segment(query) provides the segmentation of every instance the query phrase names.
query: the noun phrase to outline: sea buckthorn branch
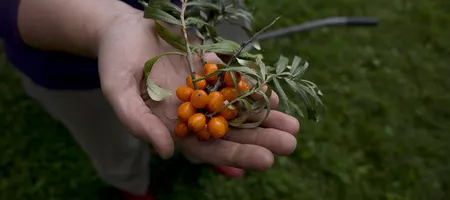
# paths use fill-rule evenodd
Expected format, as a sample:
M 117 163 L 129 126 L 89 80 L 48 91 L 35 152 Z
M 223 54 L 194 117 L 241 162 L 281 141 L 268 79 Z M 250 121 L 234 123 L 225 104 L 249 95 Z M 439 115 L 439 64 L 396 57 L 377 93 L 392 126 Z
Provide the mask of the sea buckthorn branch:
M 189 0 L 182 0 L 182 5 L 181 12 L 180 16 L 183 33 L 185 41 L 186 50 L 187 54 L 186 56 L 188 63 L 190 72 L 192 79 L 195 79 L 195 73 L 192 58 L 192 53 L 190 49 L 189 40 L 188 35 L 186 30 L 185 13 L 187 5 L 187 1 Z M 193 81 L 193 83 L 194 89 L 198 89 L 196 82 L 197 81 Z
M 300 96 L 308 112 L 308 118 L 318 121 L 318 111 L 323 105 L 321 98 L 323 94 L 313 82 L 301 78 L 307 69 L 309 64 L 296 55 L 291 61 L 282 55 L 272 67 L 264 62 L 262 55 L 246 52 L 246 47 L 250 44 L 258 47 L 256 53 L 262 49 L 255 40 L 279 19 L 278 17 L 256 33 L 249 33 L 249 39 L 240 44 L 220 37 L 214 27 L 215 24 L 219 24 L 223 21 L 241 17 L 247 20 L 253 19 L 250 13 L 233 5 L 225 6 L 223 0 L 208 2 L 197 0 L 182 0 L 180 7 L 174 5 L 168 0 L 152 0 L 147 3 L 140 0 L 141 4 L 145 6 L 144 17 L 154 20 L 157 35 L 180 52 L 166 52 L 147 61 L 144 68 L 149 96 L 155 101 L 161 101 L 170 96 L 171 92 L 158 86 L 147 77 L 152 67 L 163 55 L 179 55 L 187 58 L 189 65 L 189 75 L 184 86 L 177 88 L 177 98 L 184 102 L 178 111 L 179 121 L 175 134 L 180 136 L 187 135 L 186 130 L 195 132 L 201 139 L 207 139 L 210 132 L 215 134 L 215 138 L 223 137 L 224 131 L 216 132 L 212 130 L 198 132 L 203 122 L 207 123 L 209 127 L 216 127 L 213 123 L 222 127 L 253 128 L 259 126 L 271 111 L 270 98 L 272 91 L 277 93 L 284 108 L 285 113 L 303 115 L 301 108 L 290 100 L 290 95 Z M 192 56 L 198 56 L 203 59 L 204 53 L 216 53 L 226 63 L 205 63 L 202 72 L 195 72 Z M 183 31 L 182 37 L 172 33 L 158 21 L 181 27 Z M 248 117 L 265 111 L 266 117 L 260 121 L 251 123 L 246 122 Z M 188 30 L 195 30 L 193 35 L 204 41 L 199 44 L 189 44 Z M 194 126 L 193 121 L 201 123 Z M 250 87 L 247 81 L 253 81 Z M 253 95 L 262 97 L 255 99 Z M 240 112 L 243 116 L 237 116 Z M 188 121 L 195 114 L 194 118 Z M 222 116 L 225 120 L 220 119 Z
M 275 23 L 280 17 L 278 17 L 274 20 L 268 25 L 263 28 L 255 34 L 249 39 L 241 44 L 240 47 L 233 56 L 228 62 L 227 65 L 230 66 L 235 59 L 239 57 L 239 56 L 246 47 L 250 44 L 262 33 L 270 27 L 274 25 Z M 221 74 L 218 79 L 211 91 L 216 91 L 223 83 L 223 74 Z M 232 73 L 233 81 L 235 81 L 235 75 L 233 74 Z

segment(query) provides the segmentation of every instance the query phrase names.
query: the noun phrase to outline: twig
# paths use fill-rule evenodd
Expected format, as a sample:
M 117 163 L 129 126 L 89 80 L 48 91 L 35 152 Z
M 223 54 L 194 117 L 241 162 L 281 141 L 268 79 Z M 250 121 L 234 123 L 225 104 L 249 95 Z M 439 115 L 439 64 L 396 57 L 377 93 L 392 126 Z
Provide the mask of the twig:
M 275 22 L 281 17 L 277 17 L 277 18 L 270 23 L 270 24 L 263 28 L 255 34 L 248 40 L 242 43 L 240 47 L 229 61 L 228 60 L 227 66 L 230 66 L 234 59 L 238 57 L 246 47 L 256 39 L 258 35 L 259 35 L 269 28 L 270 27 L 275 24 Z M 222 84 L 223 84 L 223 80 L 224 74 L 220 74 L 222 75 L 219 75 L 218 79 L 215 84 L 211 91 L 217 91 Z
M 192 53 L 190 49 L 188 35 L 186 29 L 185 15 L 185 11 L 187 6 L 187 1 L 189 0 L 182 0 L 182 8 L 180 17 L 182 26 L 182 30 L 183 30 L 186 47 L 187 54 L 186 58 L 187 57 L 190 73 L 194 88 L 196 91 L 198 88 L 196 82 L 194 82 L 195 77 L 196 78 L 195 74 L 194 67 L 192 59 Z
M 219 109 L 212 113 L 207 116 L 211 117 L 214 116 L 219 113 L 224 109 L 240 100 L 253 94 L 252 92 L 248 92 L 248 93 L 242 95 L 231 101 L 226 104 L 225 104 Z M 255 91 L 261 90 L 267 83 L 268 82 L 264 82 L 261 86 L 254 90 Z

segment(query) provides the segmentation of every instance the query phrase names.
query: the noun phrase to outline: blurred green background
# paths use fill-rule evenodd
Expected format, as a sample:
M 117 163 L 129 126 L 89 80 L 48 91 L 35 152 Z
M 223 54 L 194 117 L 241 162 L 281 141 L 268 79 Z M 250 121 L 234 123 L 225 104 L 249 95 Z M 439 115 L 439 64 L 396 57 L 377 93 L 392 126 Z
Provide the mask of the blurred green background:
M 325 0 L 253 0 L 248 2 L 256 17 L 256 27 L 261 28 L 278 16 L 283 16 L 273 28 L 279 28 L 330 16 L 371 16 L 380 18 L 380 26 L 373 28 L 353 28 L 335 27 L 323 28 L 283 38 L 262 43 L 267 52 L 265 57 L 275 59 L 281 54 L 291 58 L 297 54 L 311 63 L 305 78 L 317 83 L 323 92 L 327 112 L 322 122 L 316 123 L 302 119 L 302 131 L 298 134 L 299 148 L 289 157 L 277 158 L 275 167 L 266 173 L 249 173 L 245 179 L 228 180 L 198 166 L 189 165 L 181 156 L 165 162 L 154 158 L 152 164 L 152 180 L 157 196 L 162 199 L 205 200 L 249 200 L 278 199 L 287 200 L 328 199 L 378 199 L 395 200 L 418 199 L 437 200 L 450 199 L 450 93 L 450 0 L 378 0 L 374 1 L 348 0 L 329 1 Z M 0 64 L 0 199 L 10 200 L 35 199 L 116 199 L 115 195 L 96 176 L 87 157 L 62 125 L 50 118 L 37 103 L 25 95 L 16 72 L 1 53 Z

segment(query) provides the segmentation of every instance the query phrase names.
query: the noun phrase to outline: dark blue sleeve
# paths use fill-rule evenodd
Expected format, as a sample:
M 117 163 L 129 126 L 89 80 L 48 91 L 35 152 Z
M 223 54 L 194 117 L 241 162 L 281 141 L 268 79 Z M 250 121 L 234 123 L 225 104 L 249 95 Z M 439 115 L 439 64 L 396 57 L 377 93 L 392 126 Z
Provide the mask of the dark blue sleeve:
M 7 40 L 17 35 L 17 16 L 18 12 L 19 0 L 0 0 L 0 38 Z

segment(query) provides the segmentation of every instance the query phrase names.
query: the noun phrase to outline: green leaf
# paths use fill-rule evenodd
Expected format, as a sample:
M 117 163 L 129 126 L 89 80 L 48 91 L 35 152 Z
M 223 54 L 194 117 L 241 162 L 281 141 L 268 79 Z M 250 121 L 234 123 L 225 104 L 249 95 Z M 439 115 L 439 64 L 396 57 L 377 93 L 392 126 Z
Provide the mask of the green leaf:
M 173 47 L 183 52 L 186 52 L 185 40 L 182 37 L 175 35 L 172 33 L 170 31 L 155 20 L 156 30 L 157 34 L 165 41 Z
M 258 101 L 257 109 L 255 110 L 254 111 L 254 112 L 259 113 L 261 112 L 268 106 L 266 102 L 264 101 Z M 272 89 L 268 84 L 267 86 L 267 90 L 265 91 L 265 95 L 270 98 L 270 97 L 272 94 Z M 260 89 L 259 91 L 261 91 Z
M 259 68 L 259 67 L 256 62 L 250 60 L 246 60 L 238 58 L 235 60 L 237 60 L 239 64 L 243 66 L 248 67 L 254 70 L 258 70 Z
M 149 6 L 145 8 L 144 14 L 144 18 L 152 19 L 157 20 L 164 21 L 164 22 L 181 26 L 181 24 L 180 20 L 177 19 L 171 15 L 164 11 L 160 9 L 150 6 Z
M 171 2 L 172 1 L 166 0 L 150 0 L 149 2 L 149 6 L 156 8 L 163 9 L 161 10 L 173 12 L 174 14 L 178 16 L 181 15 L 181 8 Z
M 202 19 L 197 17 L 190 17 L 186 19 L 186 26 L 189 27 L 196 27 L 200 29 L 204 27 L 206 27 L 206 29 L 211 37 L 213 37 L 213 38 L 218 36 L 216 29 L 208 23 Z
M 200 38 L 200 39 L 204 41 L 205 39 L 205 38 L 202 34 L 198 29 L 194 29 L 194 32 L 196 36 Z
M 215 38 L 219 36 L 217 31 L 216 28 L 212 27 L 214 26 L 207 25 L 206 27 L 209 35 L 211 36 L 209 37 Z
M 207 14 L 203 11 L 199 11 L 200 15 L 200 18 L 201 16 L 204 20 L 208 20 L 209 18 Z
M 233 83 L 235 87 L 236 91 L 239 91 L 238 84 L 237 80 L 236 75 L 235 73 L 230 73 Z M 230 69 L 232 69 L 231 66 Z M 250 68 L 245 68 L 248 69 Z
M 292 62 L 292 65 L 290 69 L 291 74 L 294 74 L 295 71 L 298 70 L 298 69 L 300 65 L 300 63 L 302 59 L 300 57 L 296 56 L 294 56 L 294 58 Z
M 246 113 L 247 114 L 245 114 L 230 121 L 229 120 L 229 125 L 233 127 L 240 127 L 248 118 L 251 114 L 251 108 L 252 106 L 248 100 L 244 99 L 239 99 L 239 103 L 240 102 L 245 105 L 244 106 Z
M 200 7 L 201 7 L 214 10 L 217 11 L 217 12 L 221 10 L 221 7 L 215 4 L 205 1 L 191 1 L 187 3 L 187 6 Z
M 284 79 L 290 87 L 296 94 L 300 95 L 302 99 L 307 107 L 311 107 L 312 105 L 310 100 L 306 93 L 298 83 L 292 80 L 288 79 Z
M 227 6 L 229 7 L 226 7 L 224 12 L 225 12 L 224 16 L 227 18 L 233 18 L 235 19 L 242 18 L 247 21 L 250 22 L 251 22 L 255 19 L 253 19 L 253 15 L 249 12 L 244 9 L 240 8 L 235 8 L 231 6 Z
M 320 97 L 318 96 L 322 96 L 322 93 L 319 91 L 317 86 L 313 83 L 309 81 L 305 80 L 302 80 L 300 81 L 306 83 L 306 86 L 300 83 L 298 83 L 299 86 L 309 94 L 313 97 L 317 104 L 323 105 L 323 102 L 322 102 Z
M 167 90 L 162 88 L 157 85 L 148 77 L 153 67 L 158 60 L 164 56 L 171 55 L 178 55 L 185 56 L 185 54 L 178 52 L 167 52 L 162 54 L 161 54 L 152 58 L 145 63 L 144 70 L 144 76 L 146 80 L 147 90 L 147 91 L 151 99 L 155 101 L 161 101 L 171 96 L 172 94 L 170 90 Z
M 199 45 L 194 46 L 191 48 L 195 51 L 203 50 L 204 51 L 216 53 L 221 54 L 230 55 L 234 55 L 234 54 L 240 47 L 240 45 L 232 41 L 228 40 L 223 40 L 216 43 L 211 44 Z
M 171 55 L 178 55 L 185 56 L 185 54 L 184 53 L 176 52 L 168 52 L 161 54 L 152 58 L 145 63 L 144 68 L 144 74 L 146 78 L 148 78 L 147 77 L 151 71 L 151 70 L 156 62 L 161 58 L 164 56 Z
M 283 72 L 286 68 L 288 64 L 289 61 L 288 58 L 285 57 L 281 55 L 276 65 L 276 73 L 279 74 Z
M 255 49 L 260 51 L 261 50 L 261 46 L 259 42 L 257 41 L 253 41 L 252 44 L 253 48 L 255 48 Z
M 294 80 L 286 79 L 285 80 L 287 83 L 295 93 L 300 95 L 302 98 L 307 108 L 308 118 L 311 119 L 315 120 L 316 122 L 320 119 L 319 118 L 317 111 L 317 107 L 323 107 L 323 103 L 316 91 L 317 88 L 313 83 L 305 82 L 308 84 L 306 85 L 301 84 L 303 83 L 292 81 Z M 310 98 L 314 99 L 314 105 Z M 308 85 L 309 84 L 313 84 L 314 85 Z
M 259 72 L 261 76 L 262 81 L 263 80 L 266 80 L 267 72 L 267 68 L 265 64 L 262 60 L 261 58 L 256 58 L 256 62 L 259 68 Z
M 304 117 L 304 115 L 302 111 L 298 105 L 293 102 L 290 101 L 291 105 L 291 106 L 297 114 L 298 114 L 302 117 Z
M 229 67 L 225 68 L 217 70 L 217 71 L 224 72 L 232 71 L 242 73 L 253 76 L 258 77 L 258 75 L 253 69 L 246 67 Z M 233 74 L 232 72 L 231 74 Z
M 157 85 L 149 78 L 147 78 L 147 91 L 151 99 L 155 101 L 161 101 L 171 96 L 172 94 L 170 90 L 167 90 L 162 88 Z
M 308 61 L 307 63 L 306 61 L 304 64 L 298 67 L 293 71 L 292 76 L 295 78 L 301 77 L 304 74 L 307 69 L 309 65 Z
M 260 90 L 259 90 L 255 92 L 259 94 L 263 97 L 264 101 L 263 101 L 266 106 L 263 106 L 266 108 L 266 112 L 265 117 L 256 122 L 250 123 L 245 123 L 241 124 L 238 128 L 244 128 L 248 129 L 255 128 L 261 125 L 268 116 L 269 115 L 271 111 L 270 104 L 270 100 L 266 93 Z
M 286 107 L 286 110 L 287 114 L 292 115 L 292 111 L 290 103 L 289 105 L 289 100 L 285 92 L 282 88 L 277 78 L 274 78 L 273 81 L 275 88 L 276 93 L 278 94 L 280 99 Z

